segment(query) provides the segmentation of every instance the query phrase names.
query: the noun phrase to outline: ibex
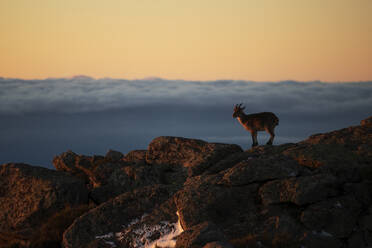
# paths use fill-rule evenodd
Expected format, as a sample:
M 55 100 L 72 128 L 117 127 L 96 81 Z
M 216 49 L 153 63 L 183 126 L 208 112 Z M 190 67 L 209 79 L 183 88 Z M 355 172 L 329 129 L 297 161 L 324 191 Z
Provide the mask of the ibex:
M 275 127 L 279 124 L 279 120 L 277 116 L 270 112 L 266 112 L 256 113 L 247 115 L 242 111 L 246 108 L 241 106 L 243 105 L 241 104 L 234 106 L 233 118 L 237 118 L 240 124 L 247 130 L 251 132 L 252 138 L 253 144 L 252 142 L 252 147 L 258 146 L 257 135 L 257 131 L 265 131 L 270 134 L 270 138 L 266 145 L 272 145 L 275 135 L 274 131 Z

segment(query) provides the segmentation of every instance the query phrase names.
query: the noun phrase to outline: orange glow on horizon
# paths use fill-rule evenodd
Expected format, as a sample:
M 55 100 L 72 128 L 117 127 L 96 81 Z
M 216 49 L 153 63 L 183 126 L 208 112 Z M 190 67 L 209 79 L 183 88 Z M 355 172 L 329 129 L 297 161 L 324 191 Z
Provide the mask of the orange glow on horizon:
M 316 0 L 312 1 L 276 0 L 230 0 L 189 0 L 185 1 L 161 0 L 157 1 L 145 0 L 130 0 L 126 1 L 114 0 L 103 1 L 97 0 L 67 0 L 63 1 L 51 0 L 1 0 L 0 5 L 0 77 L 25 78 L 67 77 L 83 74 L 98 78 L 106 77 L 134 79 L 153 76 L 172 79 L 199 80 L 232 79 L 263 81 L 277 81 L 290 79 L 302 81 L 320 80 L 325 81 L 361 81 L 372 80 L 372 0 Z

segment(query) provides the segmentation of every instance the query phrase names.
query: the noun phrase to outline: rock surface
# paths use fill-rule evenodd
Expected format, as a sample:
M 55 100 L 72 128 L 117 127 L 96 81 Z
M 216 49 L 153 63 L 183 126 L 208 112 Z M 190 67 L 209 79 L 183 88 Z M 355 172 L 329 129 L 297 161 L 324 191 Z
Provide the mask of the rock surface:
M 203 222 L 188 229 L 182 233 L 178 236 L 175 248 L 198 247 L 203 247 L 204 245 L 209 246 L 213 246 L 212 242 L 228 243 L 227 242 L 223 232 L 220 231 L 216 225 L 210 222 Z
M 367 118 L 363 120 L 362 120 L 360 124 L 362 125 L 360 126 L 372 126 L 372 116 L 368 118 Z
M 151 164 L 157 164 L 180 165 L 188 169 L 188 176 L 195 176 L 200 174 L 217 162 L 230 154 L 242 152 L 242 150 L 239 146 L 219 143 L 208 143 L 201 140 L 181 138 L 182 137 L 173 137 L 164 136 L 154 139 L 149 145 L 146 157 L 146 161 Z
M 130 156 L 125 156 L 121 153 L 117 151 L 109 150 L 105 156 L 88 156 L 75 154 L 71 151 L 68 151 L 54 158 L 53 163 L 57 170 L 66 172 L 85 181 L 87 187 L 90 191 L 90 199 L 97 204 L 103 203 L 112 198 L 126 192 L 142 187 L 159 183 L 160 177 L 160 169 L 142 163 L 134 153 Z
M 88 203 L 88 193 L 82 181 L 72 177 L 67 174 L 44 168 L 25 164 L 4 164 L 0 166 L 0 232 L 29 228 L 33 228 L 38 226 L 45 220 L 54 213 L 68 205 L 72 206 L 82 204 Z
M 57 175 L 67 173 L 85 182 L 92 200 L 100 204 L 75 220 L 73 224 L 63 233 L 63 247 L 149 247 L 162 246 L 191 248 L 236 247 L 334 247 L 347 248 L 372 246 L 372 128 L 371 117 L 362 121 L 360 125 L 322 134 L 313 135 L 302 142 L 275 146 L 261 146 L 245 151 L 236 145 L 221 144 L 177 137 L 158 137 L 151 142 L 147 150 L 136 150 L 125 155 L 111 150 L 104 156 L 83 156 L 69 151 L 54 158 Z M 0 185 L 0 195 L 4 194 L 4 186 Z
M 123 227 L 129 227 L 133 224 L 139 222 L 144 216 L 169 198 L 170 193 L 166 187 L 162 186 L 155 186 L 153 187 L 147 187 L 129 192 L 123 194 L 91 210 L 87 213 L 75 220 L 75 221 L 66 231 L 63 238 L 63 243 L 64 247 L 88 247 L 100 240 L 108 242 L 113 242 L 119 245 L 121 240 L 116 234 L 123 230 Z
M 367 247 L 372 239 L 369 221 L 371 213 L 372 156 L 371 158 L 372 132 L 371 127 L 364 121 L 362 126 L 356 126 L 324 134 L 314 135 L 301 143 L 259 147 L 246 151 L 241 151 L 239 147 L 220 144 L 210 144 L 202 141 L 173 137 L 159 137 L 151 142 L 147 151 L 135 152 L 125 157 L 126 161 L 140 161 L 145 164 L 172 171 L 174 175 L 184 176 L 186 180 L 182 186 L 183 179 L 173 181 L 181 186 L 169 191 L 169 199 L 149 212 L 149 215 L 130 227 L 122 229 L 119 233 L 124 233 L 129 241 L 123 242 L 114 237 L 109 241 L 120 247 L 132 247 L 138 230 L 153 229 L 160 223 L 175 223 L 175 215 L 171 213 L 178 211 L 180 223 L 185 231 L 177 237 L 176 247 L 350 247 L 357 243 Z M 146 239 L 150 241 L 159 237 L 159 232 L 152 232 Z M 135 243 L 141 248 L 146 243 Z M 363 241 L 359 241 L 357 237 L 363 237 Z M 162 235 L 168 235 L 163 230 Z M 70 233 L 66 231 L 65 238 Z

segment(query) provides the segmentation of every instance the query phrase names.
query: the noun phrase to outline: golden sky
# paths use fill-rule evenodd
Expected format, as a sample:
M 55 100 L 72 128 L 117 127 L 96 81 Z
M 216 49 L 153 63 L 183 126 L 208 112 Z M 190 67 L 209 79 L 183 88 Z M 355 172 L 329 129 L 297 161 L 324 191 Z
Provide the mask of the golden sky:
M 81 74 L 97 77 L 134 78 L 156 77 L 193 80 L 236 79 L 264 81 L 274 81 L 290 79 L 304 81 L 316 80 L 329 81 L 349 81 L 372 80 L 372 0 L 0 0 L 0 77 L 32 78 L 65 77 Z

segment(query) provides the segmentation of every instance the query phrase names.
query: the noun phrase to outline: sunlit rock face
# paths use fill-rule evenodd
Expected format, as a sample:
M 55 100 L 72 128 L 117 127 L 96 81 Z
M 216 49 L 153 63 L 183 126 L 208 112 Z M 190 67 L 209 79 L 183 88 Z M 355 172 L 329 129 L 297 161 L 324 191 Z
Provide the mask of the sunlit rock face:
M 149 145 L 146 157 L 146 161 L 150 164 L 165 164 L 184 167 L 187 171 L 189 176 L 195 176 L 200 174 L 219 161 L 229 155 L 242 152 L 242 149 L 236 145 L 217 143 L 210 143 L 200 140 L 192 139 L 188 139 L 180 137 L 171 137 L 164 136 L 154 139 Z
M 361 126 L 372 126 L 372 116 L 370 117 L 365 119 L 360 122 Z

